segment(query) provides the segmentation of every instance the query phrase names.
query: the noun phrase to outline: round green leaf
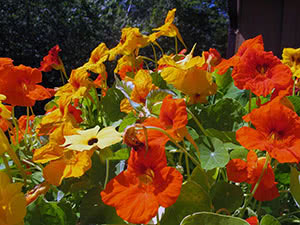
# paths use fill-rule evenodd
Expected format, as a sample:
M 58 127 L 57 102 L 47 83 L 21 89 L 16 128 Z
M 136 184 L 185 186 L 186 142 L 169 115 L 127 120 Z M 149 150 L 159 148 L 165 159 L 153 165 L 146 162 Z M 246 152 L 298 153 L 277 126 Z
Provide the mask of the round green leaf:
M 227 182 L 222 181 L 213 185 L 211 189 L 210 194 L 212 201 L 213 204 L 216 211 L 222 208 L 226 209 L 230 212 L 232 212 L 242 205 L 243 201 L 243 193 L 240 187 L 233 184 L 225 183 Z
M 298 206 L 300 205 L 300 174 L 297 170 L 297 169 L 293 167 L 291 168 L 290 181 L 290 190 L 292 195 Z
M 195 213 L 184 218 L 180 224 L 181 225 L 250 225 L 246 221 L 236 217 L 227 216 L 214 213 L 206 212 L 198 212 L 200 213 Z
M 228 152 L 225 148 L 223 142 L 216 138 L 210 137 L 204 137 L 201 144 L 200 145 L 199 150 L 200 148 L 200 160 L 202 168 L 206 170 L 210 170 L 219 167 L 223 167 L 228 163 L 230 158 Z

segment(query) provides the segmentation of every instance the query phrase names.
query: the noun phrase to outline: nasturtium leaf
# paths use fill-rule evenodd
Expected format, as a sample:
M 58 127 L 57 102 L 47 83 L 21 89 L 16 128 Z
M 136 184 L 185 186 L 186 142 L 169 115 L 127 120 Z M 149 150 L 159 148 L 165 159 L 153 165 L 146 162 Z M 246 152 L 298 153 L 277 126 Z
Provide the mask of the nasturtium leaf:
M 179 224 L 182 219 L 186 216 L 196 212 L 203 211 L 211 211 L 212 207 L 211 200 L 209 196 L 205 190 L 197 183 L 191 180 L 185 182 L 182 186 L 181 192 L 175 204 L 167 208 L 165 214 L 162 219 L 161 224 L 162 225 Z
M 213 74 L 214 78 L 215 76 L 217 87 L 218 85 L 218 90 L 219 90 L 224 93 L 226 93 L 226 92 L 229 87 L 229 86 L 233 81 L 231 74 L 232 70 L 233 69 L 229 69 L 225 74 L 221 75 L 218 74 L 216 70 Z
M 212 202 L 216 211 L 220 209 L 226 209 L 231 213 L 242 205 L 243 201 L 243 192 L 239 186 L 232 184 L 227 183 L 223 181 L 216 183 L 212 186 L 212 187 L 210 191 L 210 196 L 212 200 Z
M 146 104 L 145 104 L 150 113 L 154 114 L 159 115 L 160 111 L 160 108 L 163 100 L 167 95 L 171 94 L 172 95 L 173 93 L 171 91 L 158 89 L 159 90 L 154 90 L 150 91 L 146 98 Z
M 277 219 L 272 216 L 268 214 L 266 215 L 261 219 L 260 224 L 261 225 L 281 225 L 281 224 Z
M 249 225 L 249 223 L 244 220 L 240 219 L 242 218 L 227 216 L 209 212 L 198 212 L 184 218 L 181 222 L 180 225 Z
M 291 168 L 289 164 L 287 163 L 281 163 L 280 165 L 279 163 L 274 171 L 275 175 L 275 180 L 280 183 L 285 185 L 289 185 L 290 184 L 290 180 Z
M 77 218 L 77 217 L 73 209 L 72 208 L 72 204 L 71 202 L 61 201 L 58 204 L 58 205 L 64 212 L 66 217 L 65 224 L 67 225 L 76 224 L 78 219 Z
M 24 220 L 25 221 L 25 225 L 48 225 L 52 224 L 59 225 L 65 225 L 66 217 L 65 212 L 60 208 L 56 202 L 46 202 L 41 195 L 36 201 L 27 206 L 27 213 Z
M 101 102 L 102 102 L 102 109 L 106 117 L 112 122 L 116 121 L 124 117 L 125 115 L 125 113 L 121 112 L 120 109 L 120 105 L 121 101 L 124 97 L 121 91 L 114 87 L 110 88 L 109 88 L 107 92 L 105 98 L 104 96 Z
M 241 159 L 245 161 L 247 160 L 247 156 L 249 151 L 247 149 L 240 147 L 242 148 L 239 148 L 235 149 L 230 152 L 230 158 L 233 159 Z
M 291 168 L 290 181 L 290 190 L 292 195 L 298 206 L 299 208 L 300 204 L 300 174 L 297 170 L 297 169 L 293 167 Z
M 119 127 L 119 132 L 123 132 L 126 128 L 126 127 L 131 125 L 135 123 L 137 119 L 133 112 L 130 112 L 129 114 L 125 116 L 121 123 Z
M 159 72 L 153 72 L 149 75 L 151 75 L 153 84 L 158 87 L 162 89 L 166 89 L 167 88 L 167 84 L 166 82 L 161 76 Z
M 215 170 L 206 171 L 201 168 L 202 167 L 197 166 L 192 172 L 191 176 L 191 180 L 195 181 L 197 183 L 208 193 L 209 193 L 210 188 L 215 181 L 214 176 L 214 174 Z
M 82 225 L 99 224 L 125 224 L 122 219 L 119 216 L 118 217 L 114 208 L 106 205 L 102 202 L 100 195 L 101 189 L 99 186 L 88 191 L 88 193 L 86 194 L 82 200 L 80 207 L 80 224 Z
M 208 128 L 210 129 L 206 129 L 207 136 L 208 135 L 212 137 L 215 137 L 219 139 L 223 142 L 226 143 L 230 142 L 232 143 L 239 144 L 236 140 L 236 132 L 230 131 L 223 131 L 217 130 L 213 128 Z
M 108 157 L 107 159 L 110 160 L 127 160 L 129 158 L 130 152 L 127 148 L 122 148 L 124 149 L 121 149 L 113 153 L 113 156 Z
M 236 100 L 243 106 L 245 106 L 247 103 L 249 99 L 249 91 L 247 90 L 243 90 L 239 89 L 235 86 L 233 82 L 231 84 L 230 82 L 228 89 L 223 97 L 226 98 L 231 98 Z
M 128 82 L 121 80 L 116 76 L 115 75 L 116 87 L 116 88 L 122 92 L 125 97 L 129 99 L 131 95 L 131 93 L 134 87 L 134 84 L 131 82 L 130 81 Z
M 204 108 L 201 112 L 199 118 L 202 124 L 206 129 L 211 128 L 222 131 L 235 131 L 242 126 L 243 126 L 244 122 L 242 118 L 246 113 L 246 111 L 239 102 L 233 99 L 229 98 L 225 98 L 220 100 L 213 105 L 210 105 Z
M 288 96 L 288 98 L 292 103 L 294 107 L 295 111 L 298 115 L 299 117 L 300 115 L 300 97 L 298 96 Z
M 230 158 L 228 152 L 225 148 L 223 142 L 216 138 L 212 137 L 203 137 L 201 142 L 199 146 L 200 152 L 200 160 L 202 168 L 206 170 L 210 170 L 219 167 L 223 167 L 228 163 Z

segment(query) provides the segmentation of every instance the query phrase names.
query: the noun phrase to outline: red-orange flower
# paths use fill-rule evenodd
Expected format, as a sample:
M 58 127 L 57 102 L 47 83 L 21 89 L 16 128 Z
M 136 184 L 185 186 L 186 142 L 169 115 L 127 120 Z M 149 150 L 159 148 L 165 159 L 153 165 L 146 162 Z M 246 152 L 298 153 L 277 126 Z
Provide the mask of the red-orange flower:
M 251 225 L 259 225 L 259 222 L 256 216 L 253 216 L 246 219 L 246 221 Z
M 246 53 L 242 56 L 239 62 L 235 67 L 233 71 L 232 76 L 234 80 L 234 84 L 240 89 L 246 89 L 250 90 L 255 94 L 259 96 L 266 96 L 271 93 L 274 88 L 277 90 L 283 90 L 288 88 L 293 85 L 292 75 L 291 71 L 288 66 L 282 64 L 280 60 L 271 52 L 267 52 L 254 49 L 248 49 Z
M 182 176 L 175 168 L 169 167 L 167 165 L 164 147 L 150 145 L 147 153 L 144 148 L 137 151 L 132 150 L 128 163 L 128 168 L 110 181 L 101 193 L 102 201 L 106 204 L 115 207 L 118 215 L 123 219 L 131 223 L 138 224 L 146 224 L 157 214 L 159 206 L 168 207 L 175 203 L 180 192 L 182 181 Z
M 247 156 L 247 162 L 241 159 L 233 159 L 226 165 L 228 178 L 231 181 L 242 183 L 240 182 L 246 182 L 252 185 L 251 190 L 252 191 L 259 179 L 263 170 L 263 168 L 266 160 L 265 156 L 258 159 L 256 154 L 254 151 L 250 151 Z M 255 192 L 253 197 L 257 200 L 262 201 L 270 201 L 279 196 L 278 190 L 276 186 L 277 182 L 275 182 L 275 175 L 269 163 L 266 169 L 260 182 Z
M 0 93 L 8 97 L 3 102 L 10 104 L 14 106 L 33 106 L 36 100 L 43 100 L 51 97 L 51 95 L 47 89 L 40 85 L 36 85 L 42 81 L 42 74 L 38 69 L 25 66 L 24 65 L 14 66 L 11 59 L 7 58 L 0 58 Z
M 247 122 L 251 121 L 252 124 L 256 129 L 248 127 L 241 127 L 236 133 L 236 140 L 247 149 L 256 149 L 268 151 L 270 155 L 281 163 L 300 163 L 300 117 L 291 109 L 282 104 L 278 100 L 279 97 L 264 105 L 257 109 L 255 109 L 249 114 L 242 118 Z
M 57 45 L 55 46 L 49 50 L 48 55 L 44 57 L 40 64 L 41 64 L 40 68 L 39 69 L 40 71 L 47 72 L 51 71 L 52 69 L 53 68 L 57 70 L 58 70 L 63 66 L 62 63 L 61 59 L 59 58 L 58 54 L 61 50 L 59 47 L 59 45 Z
M 226 72 L 230 67 L 234 67 L 235 66 L 239 63 L 240 57 L 242 57 L 247 50 L 253 48 L 259 50 L 264 50 L 264 46 L 263 42 L 262 35 L 259 35 L 254 38 L 250 39 L 249 39 L 243 42 L 234 56 L 227 60 L 226 59 L 222 60 L 222 62 L 216 66 L 216 69 L 220 69 L 218 70 L 218 74 L 222 75 L 222 74 L 226 73 Z

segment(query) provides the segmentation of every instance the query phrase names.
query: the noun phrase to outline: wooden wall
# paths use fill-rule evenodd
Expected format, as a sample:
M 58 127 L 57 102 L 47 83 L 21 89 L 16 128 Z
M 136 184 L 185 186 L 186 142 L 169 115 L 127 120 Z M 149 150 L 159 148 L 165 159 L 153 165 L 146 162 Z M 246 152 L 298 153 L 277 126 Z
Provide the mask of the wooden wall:
M 234 16 L 230 16 L 230 20 L 237 20 L 237 27 L 235 30 L 236 35 L 234 47 L 236 51 L 242 42 L 247 39 L 252 38 L 260 34 L 264 35 L 263 36 L 266 51 L 273 51 L 274 54 L 281 58 L 282 50 L 285 47 L 300 48 L 300 0 L 228 0 L 232 4 L 236 4 L 236 13 Z

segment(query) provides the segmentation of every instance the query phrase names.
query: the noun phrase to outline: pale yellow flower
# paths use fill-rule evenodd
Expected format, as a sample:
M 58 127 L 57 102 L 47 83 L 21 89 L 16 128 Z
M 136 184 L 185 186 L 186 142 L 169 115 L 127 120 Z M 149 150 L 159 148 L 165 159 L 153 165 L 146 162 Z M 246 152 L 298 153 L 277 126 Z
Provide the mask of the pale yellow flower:
M 69 136 L 65 136 L 65 142 L 62 146 L 68 149 L 78 151 L 87 151 L 97 146 L 101 149 L 117 143 L 121 141 L 122 137 L 121 133 L 117 132 L 114 127 L 107 127 L 100 130 L 100 129 L 99 125 L 95 127 L 90 129 L 84 130 L 78 130 L 77 132 L 78 134 L 73 135 Z

